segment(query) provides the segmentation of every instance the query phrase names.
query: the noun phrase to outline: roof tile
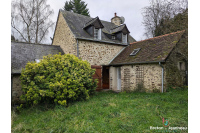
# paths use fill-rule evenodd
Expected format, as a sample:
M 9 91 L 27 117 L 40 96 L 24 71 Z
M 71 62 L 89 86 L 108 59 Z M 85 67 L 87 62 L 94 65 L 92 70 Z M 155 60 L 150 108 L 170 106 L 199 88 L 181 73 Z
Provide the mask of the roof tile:
M 50 54 L 54 55 L 55 54 L 59 54 L 60 51 L 62 55 L 64 53 L 60 47 L 60 46 L 51 45 L 37 44 L 22 43 L 16 42 L 11 42 L 11 72 L 14 73 L 21 73 L 22 68 L 25 68 L 26 63 L 28 62 L 35 61 L 35 59 L 42 59 L 44 55 L 45 56 L 46 56 Z
M 184 31 L 180 31 L 164 35 L 148 39 L 132 43 L 123 50 L 110 64 L 111 65 L 130 64 L 138 63 L 157 62 L 163 62 L 168 56 L 181 37 L 185 31 L 184 29 Z M 139 52 L 134 56 L 130 56 L 134 49 L 138 49 L 136 48 L 141 48 Z
M 89 40 L 94 40 L 94 38 L 88 34 L 88 33 L 83 30 L 84 27 L 96 20 L 97 19 L 86 16 L 71 12 L 62 10 L 59 11 L 63 14 L 63 18 L 64 17 L 66 22 L 77 39 L 78 38 L 85 38 Z M 101 20 L 100 20 L 104 27 L 102 30 L 103 32 L 110 33 L 110 29 L 112 29 L 117 27 L 119 27 L 114 24 L 113 23 Z M 122 45 L 122 42 L 118 40 L 113 40 L 109 38 L 104 34 L 102 34 L 102 41 L 114 43 L 121 43 Z M 131 36 L 129 34 L 129 39 L 128 37 L 129 43 L 135 42 L 135 39 Z

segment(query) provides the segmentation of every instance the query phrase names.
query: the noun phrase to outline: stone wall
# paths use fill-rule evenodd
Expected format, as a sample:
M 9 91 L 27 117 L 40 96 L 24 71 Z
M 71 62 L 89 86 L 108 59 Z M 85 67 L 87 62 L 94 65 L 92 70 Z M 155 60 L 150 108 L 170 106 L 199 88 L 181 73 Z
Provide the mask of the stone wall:
M 75 38 L 69 27 L 66 22 L 62 14 L 60 12 L 58 18 L 57 22 L 57 26 L 55 30 L 54 37 L 52 45 L 60 45 L 60 46 L 63 50 L 65 54 L 72 54 L 77 55 L 77 43 Z
M 11 100 L 12 104 L 16 104 L 20 103 L 20 96 L 21 96 L 23 92 L 21 88 L 21 86 L 20 75 L 13 75 L 12 78 L 12 93 L 11 91 L 12 95 L 12 102 Z
M 169 86 L 173 86 L 180 87 L 186 85 L 187 85 L 187 81 L 188 65 L 188 36 L 187 31 L 186 31 L 181 38 L 171 53 L 169 57 L 168 57 L 164 66 L 165 67 L 166 81 L 166 85 Z M 184 66 L 182 66 L 182 69 L 180 69 L 179 62 L 182 62 Z
M 121 66 L 121 90 L 124 91 L 132 91 L 136 89 L 137 84 L 141 83 L 142 82 L 144 83 L 144 87 L 146 88 L 148 92 L 152 92 L 154 88 L 155 89 L 159 89 L 161 92 L 162 80 L 162 71 L 161 67 L 157 64 L 141 64 L 139 65 L 127 65 Z M 111 77 L 110 84 L 110 88 L 113 90 L 117 90 L 117 76 L 116 67 L 110 67 L 110 79 Z
M 83 59 L 83 60 L 87 60 L 91 65 L 108 65 L 111 60 L 121 51 L 124 46 L 115 45 L 98 42 L 86 41 L 79 41 L 79 57 Z

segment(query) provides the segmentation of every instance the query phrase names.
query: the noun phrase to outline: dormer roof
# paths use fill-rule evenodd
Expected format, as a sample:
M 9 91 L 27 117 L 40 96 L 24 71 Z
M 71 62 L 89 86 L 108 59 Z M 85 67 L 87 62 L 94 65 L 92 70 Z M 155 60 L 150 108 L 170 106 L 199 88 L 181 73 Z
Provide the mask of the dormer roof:
M 110 30 L 110 33 L 113 34 L 118 33 L 116 32 L 121 32 L 125 34 L 126 34 L 130 33 L 126 25 L 127 24 L 122 24 L 124 25 L 121 25 Z
M 86 23 L 84 27 L 83 28 L 83 29 L 87 28 L 87 27 L 92 25 L 93 26 L 96 28 L 104 28 L 104 27 L 100 20 L 98 16 L 97 17 L 93 19 Z

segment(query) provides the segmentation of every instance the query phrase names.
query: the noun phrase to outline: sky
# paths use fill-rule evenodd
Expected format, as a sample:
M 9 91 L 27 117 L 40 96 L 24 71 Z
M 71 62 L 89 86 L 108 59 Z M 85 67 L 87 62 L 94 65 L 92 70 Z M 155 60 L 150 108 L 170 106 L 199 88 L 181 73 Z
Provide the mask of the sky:
M 125 22 L 124 22 L 127 26 L 129 30 L 132 37 L 138 41 L 146 39 L 146 38 L 144 35 L 144 27 L 142 24 L 143 19 L 142 12 L 142 8 L 149 5 L 149 0 L 82 0 L 86 2 L 87 4 L 87 8 L 89 9 L 90 15 L 93 18 L 98 16 L 100 19 L 101 20 L 107 21 L 110 22 L 112 17 L 114 17 L 114 13 L 116 12 L 119 17 L 123 16 L 125 18 Z M 52 16 L 52 20 L 56 23 L 59 9 L 63 9 L 66 0 L 47 0 L 47 4 L 49 4 L 54 11 L 54 15 Z M 46 43 L 50 43 L 50 37 L 54 38 L 53 37 L 53 36 L 55 28 L 53 28 L 53 30 L 49 32 L 49 37 L 47 37 Z

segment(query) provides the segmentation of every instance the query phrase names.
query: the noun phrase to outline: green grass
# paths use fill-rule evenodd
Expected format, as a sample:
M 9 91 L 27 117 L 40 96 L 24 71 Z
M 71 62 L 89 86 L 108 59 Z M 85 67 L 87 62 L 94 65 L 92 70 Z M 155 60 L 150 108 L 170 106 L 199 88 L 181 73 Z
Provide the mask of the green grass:
M 121 133 L 126 132 L 155 132 L 158 130 L 150 130 L 150 126 L 157 127 L 163 127 L 162 122 L 162 118 L 168 119 L 170 123 L 170 127 L 188 127 L 188 90 L 172 90 L 174 91 L 163 93 L 126 93 L 100 92 L 86 101 L 82 101 L 71 104 L 67 107 L 57 106 L 54 108 L 49 109 L 45 109 L 45 107 L 41 106 L 34 107 L 27 109 L 22 110 L 19 114 L 12 111 L 12 132 L 42 132 L 47 133 L 70 132 L 96 132 L 94 133 L 102 132 L 100 133 L 109 132 L 117 132 Z M 179 130 L 175 132 L 181 132 Z

